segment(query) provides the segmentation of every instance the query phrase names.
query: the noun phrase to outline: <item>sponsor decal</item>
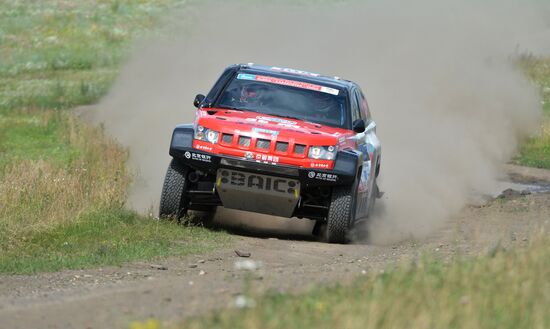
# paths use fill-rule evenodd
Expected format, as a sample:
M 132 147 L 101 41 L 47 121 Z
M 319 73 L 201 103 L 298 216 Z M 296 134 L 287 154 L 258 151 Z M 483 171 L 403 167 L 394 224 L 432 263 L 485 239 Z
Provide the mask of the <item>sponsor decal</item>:
M 217 185 L 231 185 L 236 187 L 259 190 L 271 191 L 283 194 L 289 194 L 297 197 L 299 194 L 299 185 L 297 181 L 278 177 L 272 177 L 263 175 L 259 175 L 223 169 L 219 173 Z
M 281 118 L 271 117 L 258 116 L 256 119 L 258 119 L 261 123 L 261 121 L 270 122 L 275 122 L 280 124 L 291 125 L 293 125 L 292 126 L 297 124 L 297 122 L 284 119 Z
M 329 164 L 323 163 L 311 163 L 310 166 L 312 168 L 316 168 L 327 169 L 329 168 Z
M 368 182 L 371 168 L 370 161 L 366 161 L 362 170 L 361 177 L 358 188 L 358 192 L 363 193 L 367 191 L 368 189 Z
M 255 159 L 254 158 L 254 154 L 251 152 L 246 152 L 245 154 L 245 158 L 249 160 Z
M 277 123 L 278 126 L 281 126 L 287 128 L 300 128 L 302 127 L 298 126 L 296 121 L 290 121 L 285 119 L 279 118 L 274 118 L 259 116 L 261 117 L 253 118 L 246 118 L 247 123 L 242 122 L 241 124 L 252 125 L 253 123 L 256 124 L 262 124 Z
M 252 127 L 252 132 L 259 133 L 268 134 L 274 136 L 278 136 L 279 132 L 279 131 L 272 130 L 268 129 L 254 127 L 253 129 Z
M 274 156 L 263 154 L 257 154 L 255 158 L 257 159 L 255 160 L 259 162 L 272 163 L 278 163 L 280 159 L 279 158 L 278 156 Z
M 299 126 L 295 123 L 290 124 L 282 123 L 277 123 L 278 126 L 281 126 L 285 128 L 301 128 L 301 126 Z
M 185 158 L 197 161 L 205 162 L 210 163 L 212 162 L 212 157 L 209 155 L 196 153 L 187 151 L 187 152 L 184 153 Z
M 367 161 L 371 159 L 375 150 L 374 146 L 372 144 L 368 143 L 366 144 L 362 144 L 358 146 L 358 149 L 362 152 L 365 157 Z
M 367 151 L 369 154 L 369 155 L 373 153 L 374 153 L 375 149 L 373 144 L 369 143 L 367 143 L 366 148 L 367 146 Z
M 212 151 L 212 147 L 198 144 L 196 146 L 197 149 L 207 151 Z
M 238 74 L 237 79 L 246 80 L 253 80 L 268 83 L 281 85 L 310 90 L 317 91 L 334 95 L 338 95 L 340 90 L 332 88 L 315 84 L 298 81 L 285 79 L 259 75 L 245 74 Z
M 323 180 L 321 181 L 336 182 L 338 179 L 338 175 L 334 174 L 326 173 L 322 173 L 311 171 L 307 174 L 310 179 Z
M 250 74 L 238 74 L 237 79 L 246 80 L 256 80 L 256 75 Z
M 304 75 L 315 77 L 317 77 L 321 75 L 319 74 L 310 72 L 299 70 L 288 68 L 272 67 L 271 69 L 275 71 L 287 72 L 288 73 Z

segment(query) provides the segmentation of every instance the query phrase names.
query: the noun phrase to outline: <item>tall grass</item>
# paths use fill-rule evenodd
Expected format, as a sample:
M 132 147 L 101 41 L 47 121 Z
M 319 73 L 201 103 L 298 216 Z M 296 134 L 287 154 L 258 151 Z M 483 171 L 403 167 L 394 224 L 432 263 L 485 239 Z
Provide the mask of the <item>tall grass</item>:
M 29 159 L 23 158 L 9 163 L 3 170 L 3 176 L 0 182 L 0 235 L 4 237 L 0 242 L 3 251 L 19 247 L 29 236 L 76 219 L 83 213 L 95 209 L 111 207 L 122 207 L 126 198 L 126 191 L 130 178 L 125 168 L 126 152 L 112 140 L 105 137 L 99 129 L 84 125 L 71 116 L 65 114 L 47 112 L 41 116 L 41 124 L 47 127 L 50 120 L 60 121 L 57 131 L 61 136 L 56 136 L 60 141 L 59 145 L 65 145 L 76 154 L 61 163 L 44 159 Z
M 136 37 L 155 33 L 155 26 L 165 12 L 177 9 L 189 2 L 182 0 L 78 0 L 72 1 L 43 0 L 39 1 L 0 1 L 0 251 L 0 273 L 30 273 L 121 262 L 132 260 L 210 250 L 227 242 L 227 235 L 160 222 L 123 210 L 131 177 L 125 167 L 127 152 L 97 128 L 84 125 L 71 114 L 70 107 L 94 103 L 107 92 L 129 50 L 129 45 Z
M 530 56 L 524 56 L 519 62 L 522 69 L 526 72 L 527 76 L 541 88 L 543 106 L 545 114 L 545 118 L 541 125 L 539 134 L 531 138 L 521 146 L 519 156 L 515 159 L 519 164 L 527 166 L 550 169 L 550 58 L 541 58 Z

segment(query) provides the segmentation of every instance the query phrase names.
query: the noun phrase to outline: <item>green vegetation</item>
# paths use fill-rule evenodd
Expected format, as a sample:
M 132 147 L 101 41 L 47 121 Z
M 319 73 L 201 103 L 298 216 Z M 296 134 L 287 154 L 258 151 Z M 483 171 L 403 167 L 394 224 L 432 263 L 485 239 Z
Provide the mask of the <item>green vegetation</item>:
M 66 121 L 59 112 L 49 111 L 33 111 L 33 113 L 26 111 L 13 111 L 9 113 L 5 112 L 0 112 L 0 152 L 0 174 L 8 164 L 17 162 L 25 159 L 34 160 L 39 160 L 39 159 L 56 161 L 58 164 L 69 163 L 78 156 L 78 151 L 73 147 L 67 139 L 60 136 L 59 132 L 66 129 Z
M 539 58 L 527 56 L 520 61 L 520 65 L 531 79 L 540 86 L 542 93 L 545 116 L 545 120 L 541 126 L 541 131 L 539 135 L 530 139 L 521 147 L 519 156 L 517 157 L 516 162 L 522 165 L 550 169 L 550 58 Z
M 198 227 L 189 227 L 185 228 L 175 223 L 165 223 L 141 217 L 131 212 L 117 208 L 112 209 L 103 209 L 83 215 L 78 221 L 71 221 L 64 225 L 57 225 L 49 230 L 41 231 L 33 235 L 17 249 L 12 248 L 0 255 L 0 272 L 9 273 L 33 273 L 43 271 L 55 271 L 67 268 L 81 268 L 104 265 L 114 265 L 119 263 L 141 259 L 149 259 L 158 256 L 185 255 L 210 251 L 228 242 L 229 236 L 211 231 Z
M 223 234 L 204 231 L 198 228 L 176 227 L 171 223 L 160 223 L 122 210 L 131 178 L 124 165 L 127 155 L 123 149 L 104 135 L 101 130 L 83 125 L 69 112 L 71 107 L 97 102 L 109 89 L 135 38 L 152 34 L 162 14 L 190 4 L 184 0 L 78 0 L 72 1 L 43 0 L 39 1 L 0 1 L 0 249 L 0 272 L 19 273 L 117 263 L 134 259 L 178 254 L 203 250 L 224 243 L 228 238 Z M 518 162 L 527 165 L 550 168 L 550 120 L 546 121 L 541 136 L 532 139 L 523 146 Z M 527 58 L 521 63 L 526 72 L 543 90 L 546 112 L 550 114 L 550 59 Z M 91 238 L 102 235 L 89 227 L 106 227 L 105 223 L 111 223 L 113 232 L 136 239 L 126 239 L 112 235 L 112 246 L 103 249 L 104 242 Z M 58 243 L 62 240 L 71 240 L 73 245 L 83 245 L 82 249 L 61 248 Z M 156 229 L 145 236 L 141 230 L 152 226 Z M 197 242 L 199 236 L 212 244 L 204 245 Z M 179 248 L 178 241 L 186 241 L 186 248 Z M 98 258 L 96 252 L 101 249 L 106 254 Z
M 274 294 L 256 300 L 256 307 L 242 310 L 231 310 L 187 321 L 181 328 L 366 328 L 511 328 L 550 328 L 550 241 L 547 237 L 538 239 L 526 249 L 515 248 L 510 251 L 498 251 L 476 259 L 456 260 L 445 266 L 441 261 L 428 258 L 377 275 L 371 274 L 349 286 L 313 289 L 304 295 L 297 296 Z
M 0 250 L 0 273 L 27 273 L 112 264 L 133 260 L 206 251 L 228 242 L 228 235 L 175 224 L 155 221 L 123 210 L 127 191 L 131 178 L 125 167 L 126 151 L 102 133 L 101 129 L 84 125 L 73 116 L 69 108 L 95 102 L 106 93 L 128 51 L 130 42 L 136 37 L 151 34 L 162 13 L 182 6 L 186 0 L 124 0 L 70 1 L 45 0 L 41 1 L 0 1 Z
M 158 0 L 136 1 L 125 0 L 69 1 L 46 0 L 42 1 L 0 1 L 0 109 L 16 109 L 27 108 L 56 109 L 91 103 L 99 99 L 108 89 L 117 72 L 120 63 L 127 54 L 129 43 L 136 37 L 150 32 L 163 12 L 182 6 L 186 1 L 168 0 Z

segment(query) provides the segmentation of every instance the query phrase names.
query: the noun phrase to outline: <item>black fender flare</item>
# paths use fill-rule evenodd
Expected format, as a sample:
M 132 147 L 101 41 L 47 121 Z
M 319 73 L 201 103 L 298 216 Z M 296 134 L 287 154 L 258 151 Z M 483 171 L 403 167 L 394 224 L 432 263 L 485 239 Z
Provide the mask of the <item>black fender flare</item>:
M 193 141 L 194 135 L 194 131 L 193 124 L 183 124 L 176 126 L 173 132 L 170 145 L 169 154 L 173 157 L 178 157 L 176 156 L 182 152 L 180 151 L 187 149 L 192 148 Z
M 334 172 L 342 174 L 349 177 L 354 177 L 356 180 L 359 174 L 359 171 L 362 167 L 364 159 L 363 153 L 352 149 L 339 151 L 333 169 Z

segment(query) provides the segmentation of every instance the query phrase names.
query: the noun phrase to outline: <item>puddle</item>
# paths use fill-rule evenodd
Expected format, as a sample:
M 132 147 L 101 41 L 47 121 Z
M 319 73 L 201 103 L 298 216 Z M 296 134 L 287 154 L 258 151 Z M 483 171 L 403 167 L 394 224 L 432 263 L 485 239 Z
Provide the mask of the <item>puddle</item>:
M 492 197 L 497 197 L 501 195 L 505 191 L 510 189 L 515 191 L 522 192 L 529 192 L 526 194 L 532 194 L 550 192 L 550 183 L 540 182 L 541 183 L 526 184 L 518 183 L 503 181 L 499 181 L 495 187 L 494 191 L 490 193 Z

